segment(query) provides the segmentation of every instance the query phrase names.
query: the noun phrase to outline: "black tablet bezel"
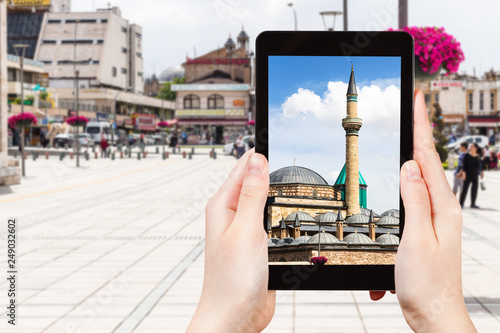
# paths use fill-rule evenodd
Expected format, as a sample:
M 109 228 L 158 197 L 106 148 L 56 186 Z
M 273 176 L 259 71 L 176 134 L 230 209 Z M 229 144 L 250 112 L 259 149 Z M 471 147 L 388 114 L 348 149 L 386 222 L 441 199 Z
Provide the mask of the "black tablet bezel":
M 274 31 L 266 31 L 259 35 L 256 42 L 256 152 L 261 153 L 268 158 L 268 56 L 275 56 L 297 55 L 304 56 L 397 56 L 401 58 L 401 118 L 400 167 L 413 156 L 413 103 L 414 81 L 414 44 L 412 36 L 404 32 L 330 32 L 306 31 L 302 32 Z M 394 271 L 394 265 L 327 265 L 323 266 L 311 265 L 269 265 L 269 290 L 395 290 Z M 400 195 L 400 240 L 403 232 L 405 217 L 404 208 Z M 265 229 L 267 221 L 262 221 Z

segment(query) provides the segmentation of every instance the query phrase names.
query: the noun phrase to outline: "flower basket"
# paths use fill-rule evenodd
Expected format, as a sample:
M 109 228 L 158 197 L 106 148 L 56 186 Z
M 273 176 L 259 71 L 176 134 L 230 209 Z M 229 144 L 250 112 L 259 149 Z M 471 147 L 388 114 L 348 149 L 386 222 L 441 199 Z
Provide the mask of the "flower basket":
M 327 258 L 323 256 L 318 256 L 320 257 L 312 257 L 310 260 L 311 263 L 315 265 L 325 265 L 328 260 Z
M 86 126 L 89 120 L 84 116 L 74 116 L 67 118 L 66 122 L 70 125 L 73 126 Z
M 406 27 L 400 30 L 407 32 L 414 38 L 415 44 L 415 78 L 422 80 L 433 80 L 437 78 L 443 69 L 446 75 L 452 74 L 457 72 L 460 64 L 465 58 L 459 42 L 453 36 L 446 33 L 444 28 L 432 27 Z M 388 30 L 393 31 L 393 29 Z
M 165 128 L 169 127 L 169 123 L 166 121 L 162 121 L 158 122 L 157 126 L 161 128 Z
M 12 116 L 8 119 L 8 123 L 11 128 L 20 127 L 27 127 L 38 124 L 37 123 L 37 118 L 31 113 L 23 113 L 16 115 Z
M 246 124 L 250 126 L 255 125 L 255 120 L 251 120 L 247 122 L 248 123 Z

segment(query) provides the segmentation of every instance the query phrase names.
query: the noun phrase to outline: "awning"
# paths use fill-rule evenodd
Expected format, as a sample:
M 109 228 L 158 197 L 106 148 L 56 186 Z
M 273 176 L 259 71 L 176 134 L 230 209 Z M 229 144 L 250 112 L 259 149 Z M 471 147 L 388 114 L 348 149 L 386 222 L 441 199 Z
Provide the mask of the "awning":
M 248 120 L 246 119 L 191 119 L 177 119 L 179 125 L 205 125 L 228 126 L 246 126 Z
M 495 127 L 499 126 L 499 124 L 500 118 L 494 115 L 492 116 L 469 116 L 468 118 L 469 126 L 474 127 Z

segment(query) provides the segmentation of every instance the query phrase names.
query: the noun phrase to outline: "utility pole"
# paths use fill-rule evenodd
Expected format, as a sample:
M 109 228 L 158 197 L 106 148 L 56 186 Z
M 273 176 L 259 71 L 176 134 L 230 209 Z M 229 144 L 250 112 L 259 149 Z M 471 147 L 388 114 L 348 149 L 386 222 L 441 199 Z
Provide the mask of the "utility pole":
M 21 113 L 24 114 L 24 64 L 25 50 L 30 46 L 26 44 L 15 44 L 13 46 L 15 50 L 17 56 L 19 57 L 20 65 L 21 100 Z M 24 143 L 25 137 L 25 128 L 21 126 L 21 156 L 22 172 L 22 176 L 25 177 L 25 166 L 24 149 L 25 141 Z M 23 50 L 20 57 L 18 53 L 18 49 Z
M 348 31 L 348 5 L 347 0 L 343 0 L 343 29 L 344 31 Z
M 79 153 L 80 149 L 79 144 L 79 126 L 75 126 L 76 128 L 76 139 L 75 143 L 76 151 L 76 166 L 78 167 L 80 166 L 79 161 Z M 78 85 L 79 77 L 79 70 L 76 70 L 75 73 L 77 85 L 76 88 L 76 107 L 75 112 L 76 110 L 76 116 L 79 117 L 79 110 L 78 106 L 79 98 L 79 83 Z
M 400 30 L 408 26 L 408 0 L 399 0 L 399 8 L 398 23 L 398 27 Z

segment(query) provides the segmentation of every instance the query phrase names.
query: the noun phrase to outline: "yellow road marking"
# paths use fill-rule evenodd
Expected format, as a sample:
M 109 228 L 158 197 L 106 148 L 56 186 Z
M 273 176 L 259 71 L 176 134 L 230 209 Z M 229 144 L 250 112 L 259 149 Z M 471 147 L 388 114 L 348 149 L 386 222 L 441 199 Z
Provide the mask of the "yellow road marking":
M 115 176 L 95 181 L 89 183 L 83 184 L 67 187 L 56 189 L 30 194 L 24 196 L 11 198 L 11 199 L 0 200 L 0 203 L 4 203 L 16 201 L 34 197 L 70 190 L 94 185 L 121 178 L 148 170 L 159 167 L 168 163 L 169 162 L 158 164 L 148 167 L 136 170 L 130 172 Z

